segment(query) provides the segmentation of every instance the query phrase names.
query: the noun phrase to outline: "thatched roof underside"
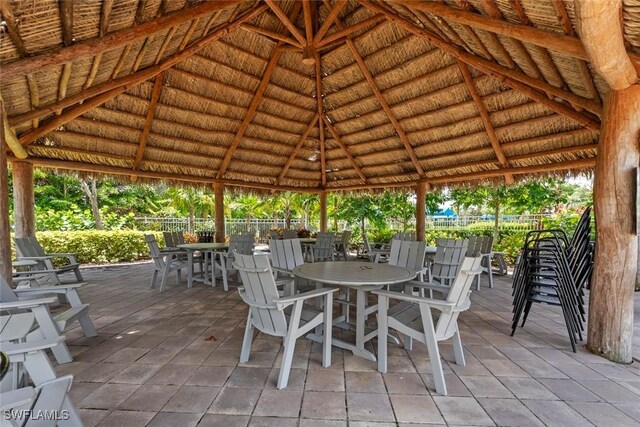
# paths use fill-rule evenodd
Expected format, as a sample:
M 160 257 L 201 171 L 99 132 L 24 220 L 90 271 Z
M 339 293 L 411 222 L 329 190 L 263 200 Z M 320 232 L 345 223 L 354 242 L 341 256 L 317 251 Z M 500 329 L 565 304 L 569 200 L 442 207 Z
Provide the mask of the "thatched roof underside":
M 4 32 L 0 38 L 0 88 L 9 122 L 35 164 L 75 170 L 175 180 L 309 191 L 407 186 L 421 180 L 437 184 L 590 169 L 596 155 L 601 104 L 608 87 L 585 60 L 561 47 L 548 48 L 469 24 L 451 13 L 460 12 L 577 40 L 573 2 L 549 0 L 448 0 L 437 5 L 446 11 L 425 10 L 412 2 L 311 1 L 308 9 L 299 2 L 202 2 L 185 0 L 25 1 L 2 1 Z M 640 51 L 640 2 L 624 0 L 625 39 L 635 62 Z M 303 48 L 309 23 L 312 38 L 328 19 L 331 25 L 315 46 L 321 65 L 303 63 Z M 295 34 L 277 14 L 278 10 L 288 17 L 299 33 Z M 99 41 L 105 48 L 90 48 Z

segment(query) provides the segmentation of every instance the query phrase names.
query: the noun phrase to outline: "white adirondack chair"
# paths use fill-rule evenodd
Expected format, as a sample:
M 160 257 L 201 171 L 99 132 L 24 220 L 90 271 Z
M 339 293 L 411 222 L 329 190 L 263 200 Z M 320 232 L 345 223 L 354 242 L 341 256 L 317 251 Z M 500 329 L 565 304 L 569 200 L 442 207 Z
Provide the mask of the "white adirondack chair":
M 469 295 L 472 283 L 476 275 L 481 273 L 480 265 L 481 257 L 465 258 L 445 300 L 439 300 L 402 293 L 386 291 L 373 291 L 378 297 L 378 372 L 387 373 L 387 339 L 389 327 L 406 336 L 405 347 L 411 350 L 413 338 L 426 344 L 433 373 L 436 390 L 439 394 L 446 395 L 447 391 L 438 344 L 441 341 L 452 339 L 456 363 L 461 366 L 465 365 L 464 354 L 457 323 L 459 313 L 468 309 L 470 305 Z M 401 301 L 389 309 L 390 299 Z M 433 317 L 432 309 L 439 311 L 439 316 Z
M 456 277 L 460 266 L 466 253 L 468 244 L 468 240 L 444 239 L 436 239 L 436 254 L 430 268 L 429 282 L 435 281 L 442 285 L 448 286 L 451 281 Z
M 482 266 L 483 272 L 487 272 L 490 289 L 493 288 L 492 260 L 494 255 L 492 248 L 493 244 L 493 236 L 471 236 L 469 239 L 469 244 L 467 250 L 467 256 L 482 256 Z M 477 276 L 476 289 L 480 291 L 480 283 L 482 274 Z
M 407 269 L 418 272 L 419 281 L 423 281 L 426 270 L 424 265 L 425 259 L 425 250 L 426 242 L 393 240 L 388 260 L 388 264 L 395 266 L 407 268 Z
M 298 234 L 296 230 L 284 229 L 283 232 L 283 239 L 294 239 L 298 238 Z
M 47 381 L 36 387 L 26 387 L 2 393 L 0 397 L 0 411 L 16 415 L 14 419 L 2 421 L 2 426 L 23 427 L 52 427 L 61 426 L 80 427 L 84 424 L 72 406 L 70 412 L 68 395 L 74 376 L 69 375 Z M 56 420 L 53 415 L 57 414 L 62 415 L 64 410 L 64 418 Z
M 78 289 L 86 284 L 85 282 L 72 284 L 40 286 L 35 277 L 27 277 L 28 286 L 23 286 L 13 289 L 0 276 L 0 302 L 11 302 L 33 299 L 34 297 L 49 296 L 53 294 L 60 296 L 63 295 L 71 307 L 63 313 L 56 315 L 55 318 L 62 332 L 66 326 L 77 319 L 86 337 L 93 337 L 97 336 L 95 328 L 89 314 L 89 304 L 84 304 L 80 298 L 78 293 Z M 20 285 L 25 284 L 24 279 L 13 279 Z
M 243 234 L 233 234 L 230 236 L 229 247 L 226 253 L 221 253 L 220 263 L 219 268 L 220 266 L 223 282 L 223 287 L 225 291 L 228 291 L 228 282 L 227 275 L 229 270 L 234 270 L 233 265 L 235 253 L 246 255 L 251 255 L 253 254 L 255 242 L 253 233 L 245 233 Z
M 272 269 L 277 282 L 279 284 L 278 278 L 281 273 L 288 279 L 281 284 L 287 284 L 291 287 L 284 294 L 291 295 L 295 294 L 295 279 L 292 274 L 292 270 L 298 266 L 304 264 L 304 256 L 300 239 L 295 239 L 273 240 L 269 241 L 270 254 Z
M 316 242 L 313 246 L 311 253 L 311 262 L 321 261 L 325 261 L 334 260 L 334 252 L 335 234 L 327 232 L 322 232 L 317 234 Z
M 176 271 L 177 280 L 177 284 L 179 284 L 181 280 L 181 270 L 188 267 L 187 260 L 182 256 L 186 252 L 179 250 L 175 250 L 161 251 L 154 235 L 148 234 L 144 236 L 144 237 L 149 249 L 151 257 L 154 263 L 154 270 L 150 287 L 155 289 L 157 277 L 159 272 L 162 272 L 161 284 L 159 290 L 161 292 L 165 289 L 168 278 L 171 271 Z
M 350 230 L 345 230 L 340 234 L 339 239 L 337 235 L 335 246 L 335 252 L 334 257 L 338 258 L 342 257 L 345 261 L 348 260 L 348 255 L 349 245 L 352 233 Z
M 4 279 L 0 278 L 0 311 L 10 313 L 2 317 L 2 321 L 5 328 L 15 328 L 20 324 L 28 342 L 44 338 L 53 339 L 62 338 L 61 343 L 51 349 L 59 364 L 72 362 L 72 357 L 64 341 L 63 332 L 67 325 L 78 320 L 86 336 L 97 336 L 96 332 L 88 313 L 89 306 L 85 304 L 73 307 L 53 317 L 49 310 L 49 304 L 57 303 L 57 298 L 53 296 L 41 296 L 37 298 L 21 299 L 8 285 Z M 2 340 L 9 340 L 3 335 Z
M 393 238 L 393 240 L 414 241 L 416 240 L 416 236 L 415 233 L 411 232 L 396 232 Z
M 332 288 L 323 288 L 288 297 L 280 297 L 278 292 L 269 261 L 266 255 L 249 255 L 235 254 L 234 267 L 239 271 L 243 286 L 239 288 L 239 293 L 244 302 L 248 304 L 250 308 L 247 320 L 240 359 L 241 364 L 249 361 L 254 327 L 268 335 L 283 337 L 284 352 L 277 387 L 281 389 L 287 386 L 296 340 L 320 325 L 324 325 L 323 358 L 323 366 L 328 367 L 331 363 L 331 341 L 333 294 L 338 289 Z M 317 297 L 324 297 L 323 311 L 318 310 L 312 305 L 303 303 L 308 300 L 316 301 Z
M 83 278 L 80 269 L 80 265 L 76 259 L 76 254 L 68 253 L 56 253 L 46 254 L 44 250 L 35 237 L 29 237 L 19 238 L 14 238 L 18 259 L 32 260 L 38 263 L 35 270 L 40 270 L 41 273 L 47 275 L 53 284 L 62 284 L 58 275 L 69 272 L 74 272 L 77 282 L 82 282 Z M 69 264 L 62 266 L 54 266 L 52 260 L 56 258 L 66 258 Z
M 269 239 L 272 240 L 279 240 L 281 239 L 280 236 L 277 231 L 273 230 L 270 230 L 269 233 Z

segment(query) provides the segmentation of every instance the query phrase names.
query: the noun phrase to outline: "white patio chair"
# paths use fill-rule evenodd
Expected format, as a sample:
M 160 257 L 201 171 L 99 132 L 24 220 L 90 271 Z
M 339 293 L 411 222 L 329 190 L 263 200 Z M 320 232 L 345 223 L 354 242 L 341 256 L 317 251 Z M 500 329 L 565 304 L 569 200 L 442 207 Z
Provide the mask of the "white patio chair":
M 13 419 L 3 421 L 1 426 L 30 427 L 45 427 L 68 426 L 79 427 L 83 425 L 82 421 L 70 402 L 68 395 L 74 376 L 68 375 L 47 381 L 36 387 L 26 387 L 2 393 L 0 400 L 0 412 L 16 415 Z M 55 420 L 54 414 L 62 415 L 64 410 L 64 417 Z
M 18 259 L 32 260 L 39 263 L 34 270 L 40 270 L 43 274 L 47 275 L 53 284 L 62 284 L 58 276 L 64 273 L 71 272 L 75 274 L 77 282 L 82 282 L 83 278 L 80 269 L 80 265 L 76 259 L 76 254 L 68 253 L 54 253 L 46 254 L 38 241 L 35 237 L 29 237 L 19 238 L 14 238 Z M 61 266 L 54 266 L 53 260 L 57 258 L 62 258 L 67 259 L 68 264 Z
M 298 234 L 296 230 L 284 229 L 283 232 L 283 239 L 293 239 L 298 238 Z
M 416 237 L 415 233 L 411 232 L 396 232 L 393 238 L 393 240 L 414 241 L 416 241 Z
M 439 394 L 446 395 L 447 391 L 439 350 L 438 342 L 452 339 L 455 358 L 456 363 L 461 366 L 465 365 L 464 353 L 457 324 L 459 313 L 468 309 L 470 305 L 469 295 L 471 286 L 475 276 L 481 272 L 480 266 L 481 258 L 465 258 L 453 284 L 445 300 L 439 300 L 402 293 L 386 291 L 373 291 L 378 297 L 378 372 L 387 373 L 387 338 L 390 327 L 405 336 L 405 348 L 411 350 L 413 338 L 426 344 L 435 384 L 436 390 Z M 390 299 L 401 301 L 389 309 Z M 435 317 L 431 309 L 439 311 Z
M 425 259 L 425 250 L 426 242 L 393 240 L 388 259 L 388 263 L 394 266 L 403 267 L 418 273 L 419 281 L 424 281 L 424 275 L 427 271 L 424 265 Z
M 430 269 L 428 280 L 430 282 L 435 282 L 447 286 L 457 276 L 458 270 L 466 254 L 468 243 L 467 239 L 458 240 L 454 239 L 436 239 L 436 253 Z
M 311 252 L 311 262 L 321 261 L 325 261 L 334 260 L 334 252 L 335 234 L 327 232 L 322 232 L 317 234 L 316 241 L 312 248 Z
M 83 305 L 79 307 L 73 307 L 53 317 L 49 310 L 49 305 L 57 302 L 57 297 L 49 296 L 37 298 L 20 299 L 4 280 L 0 277 L 0 312 L 9 313 L 0 317 L 0 322 L 3 331 L 0 340 L 5 341 L 16 339 L 11 337 L 21 333 L 28 342 L 43 339 L 61 339 L 58 345 L 51 349 L 58 363 L 70 363 L 73 359 L 64 341 L 63 332 L 67 325 L 78 320 L 86 335 L 91 336 L 97 335 L 88 313 L 89 305 Z
M 467 256 L 482 256 L 482 266 L 483 272 L 487 272 L 488 276 L 489 287 L 493 289 L 492 261 L 494 254 L 492 248 L 494 240 L 492 236 L 471 236 L 469 239 L 469 244 L 467 250 Z M 482 275 L 478 275 L 476 285 L 476 290 L 480 291 L 480 283 Z
M 45 297 L 53 294 L 64 297 L 71 307 L 62 313 L 56 315 L 54 318 L 58 324 L 61 332 L 65 330 L 66 326 L 76 320 L 78 321 L 86 337 L 93 337 L 97 336 L 95 328 L 89 314 L 89 304 L 84 304 L 80 298 L 78 293 L 78 289 L 86 284 L 85 282 L 73 284 L 40 286 L 37 280 L 33 277 L 19 278 L 13 280 L 21 286 L 13 290 L 0 276 L 0 302 L 15 302 L 21 300 L 28 300 L 37 297 Z
M 234 257 L 236 253 L 247 255 L 252 255 L 254 250 L 255 241 L 254 240 L 254 234 L 250 232 L 246 233 L 240 234 L 233 234 L 230 236 L 229 247 L 227 251 L 220 254 L 220 264 L 214 264 L 214 267 L 219 267 L 220 268 L 223 281 L 223 287 L 225 291 L 228 291 L 228 278 L 227 276 L 229 271 L 234 270 L 233 265 Z
M 155 289 L 157 277 L 159 272 L 162 272 L 161 284 L 159 290 L 161 292 L 165 289 L 169 274 L 172 271 L 176 271 L 177 284 L 181 283 L 181 270 L 187 267 L 188 261 L 181 255 L 185 255 L 185 251 L 177 250 L 161 251 L 155 238 L 154 235 L 148 234 L 144 236 L 150 252 L 150 256 L 154 263 L 154 270 L 150 287 Z
M 277 231 L 274 230 L 270 230 L 269 232 L 269 236 L 270 240 L 279 240 L 281 239 L 280 236 Z
M 334 288 L 323 288 L 288 297 L 280 297 L 278 292 L 269 261 L 267 255 L 244 255 L 235 253 L 234 268 L 239 271 L 243 286 L 239 288 L 239 293 L 244 302 L 250 306 L 248 315 L 240 358 L 240 363 L 249 361 L 254 327 L 266 334 L 284 338 L 284 349 L 277 388 L 282 389 L 287 386 L 295 345 L 297 338 L 305 335 L 320 325 L 324 325 L 323 358 L 323 366 L 328 367 L 331 363 L 332 295 L 338 290 Z M 317 297 L 323 297 L 323 304 L 324 310 L 318 310 L 314 306 L 303 303 L 308 300 L 316 301 Z
M 335 251 L 334 258 L 338 258 L 342 257 L 345 261 L 348 260 L 348 255 L 349 245 L 352 233 L 350 230 L 345 230 L 338 236 L 336 236 Z

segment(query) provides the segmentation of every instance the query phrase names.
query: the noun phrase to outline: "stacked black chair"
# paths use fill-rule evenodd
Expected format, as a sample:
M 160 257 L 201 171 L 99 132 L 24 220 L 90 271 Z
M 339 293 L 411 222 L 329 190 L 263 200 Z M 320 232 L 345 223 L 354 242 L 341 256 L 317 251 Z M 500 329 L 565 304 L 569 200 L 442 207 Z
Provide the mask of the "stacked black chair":
M 198 238 L 198 242 L 201 243 L 214 243 L 215 241 L 215 232 L 213 231 L 197 231 L 196 234 Z
M 527 234 L 520 259 L 513 276 L 513 307 L 512 336 L 513 336 L 522 317 L 522 328 L 534 303 L 544 303 L 561 307 L 573 351 L 576 352 L 576 342 L 582 339 L 586 317 L 584 306 L 584 289 L 589 284 L 593 267 L 594 249 L 591 239 L 591 208 L 586 208 L 570 240 L 564 231 L 554 229 L 533 231 Z

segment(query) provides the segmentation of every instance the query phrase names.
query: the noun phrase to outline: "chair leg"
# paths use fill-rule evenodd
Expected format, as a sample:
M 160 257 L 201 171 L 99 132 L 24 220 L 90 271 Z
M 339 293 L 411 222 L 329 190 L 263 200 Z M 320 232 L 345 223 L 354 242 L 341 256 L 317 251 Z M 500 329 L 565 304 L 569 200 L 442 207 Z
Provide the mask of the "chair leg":
M 487 259 L 488 265 L 488 273 L 489 287 L 492 288 L 494 287 L 493 280 L 493 276 L 491 264 L 491 259 L 489 258 Z
M 152 280 L 151 278 L 151 283 L 150 287 L 153 288 L 155 288 L 156 284 L 156 282 L 158 274 L 158 270 L 156 268 L 153 273 Z
M 333 301 L 332 294 L 328 294 L 325 301 L 324 306 L 324 314 L 323 321 L 324 325 L 323 342 L 323 356 L 322 363 L 323 367 L 328 368 L 331 364 L 332 335 L 332 323 L 333 319 L 332 315 Z
M 42 305 L 32 308 L 32 312 L 33 312 L 39 327 L 35 334 L 40 334 L 46 338 L 58 338 L 61 334 L 56 324 L 49 311 L 47 306 Z M 65 342 L 63 341 L 51 349 L 56 359 L 59 364 L 69 363 L 73 361 L 72 357 Z
M 278 389 L 282 389 L 287 386 L 292 362 L 300 319 L 302 311 L 302 301 L 298 301 L 294 305 L 291 315 L 289 329 L 284 341 L 284 349 L 277 387 Z
M 466 365 L 463 348 L 460 335 L 458 328 L 456 328 L 456 331 L 452 337 L 454 354 L 457 365 L 462 366 Z
M 225 292 L 228 291 L 228 280 L 227 275 L 228 275 L 226 266 L 226 262 L 224 256 L 220 255 L 220 261 L 221 273 L 223 284 L 223 288 Z
M 165 264 L 165 268 L 164 270 L 160 287 L 159 291 L 161 292 L 165 289 L 170 271 L 170 265 L 168 262 Z
M 425 304 L 420 304 L 420 309 L 423 325 L 426 345 L 428 350 L 429 360 L 432 367 L 432 373 L 434 378 L 434 382 L 437 393 L 443 395 L 447 395 L 447 390 L 444 376 L 442 363 L 439 352 L 438 343 L 436 339 L 433 321 L 430 308 Z
M 380 373 L 387 373 L 387 347 L 388 325 L 388 319 L 387 314 L 389 299 L 383 296 L 379 296 L 378 305 L 378 370 Z
M 249 360 L 251 348 L 253 337 L 253 324 L 251 318 L 251 311 L 249 310 L 245 327 L 245 331 L 241 353 L 240 358 L 240 363 L 245 363 Z
M 79 267 L 75 269 L 74 268 L 74 272 L 77 280 L 79 282 L 85 281 L 84 280 Z
M 78 320 L 80 324 L 85 336 L 88 337 L 96 337 L 97 333 L 88 312 L 85 312 L 83 315 L 78 318 Z

